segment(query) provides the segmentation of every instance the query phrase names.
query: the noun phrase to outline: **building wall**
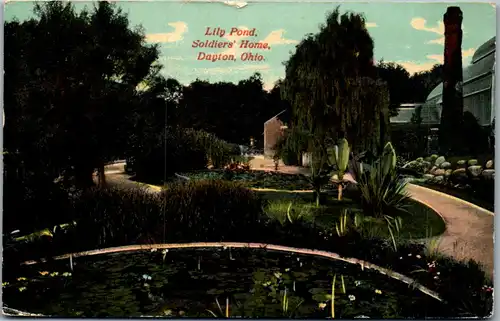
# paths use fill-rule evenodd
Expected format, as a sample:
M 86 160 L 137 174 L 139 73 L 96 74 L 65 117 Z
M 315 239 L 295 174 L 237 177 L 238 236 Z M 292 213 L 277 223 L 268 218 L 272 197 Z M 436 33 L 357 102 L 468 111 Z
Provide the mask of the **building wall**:
M 274 148 L 279 138 L 283 135 L 283 131 L 282 126 L 284 126 L 283 122 L 277 117 L 274 117 L 266 122 L 264 125 L 264 155 L 270 157 L 274 157 Z

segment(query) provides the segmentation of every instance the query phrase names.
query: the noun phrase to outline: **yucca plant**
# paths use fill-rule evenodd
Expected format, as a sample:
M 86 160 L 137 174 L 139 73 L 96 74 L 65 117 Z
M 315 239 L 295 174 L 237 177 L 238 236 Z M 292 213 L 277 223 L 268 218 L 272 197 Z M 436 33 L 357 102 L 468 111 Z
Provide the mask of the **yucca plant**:
M 371 167 L 370 171 L 365 171 L 362 165 L 353 159 L 352 164 L 352 169 L 360 191 L 361 201 L 365 215 L 383 218 L 385 215 L 395 210 L 405 210 L 409 196 L 405 189 L 407 184 L 396 172 L 396 155 L 391 143 L 386 143 L 383 154 Z
M 338 186 L 338 200 L 342 200 L 343 182 L 344 175 L 347 169 L 349 160 L 350 148 L 347 140 L 344 137 L 339 143 L 339 144 L 334 146 L 334 154 L 329 157 L 330 164 L 335 164 L 337 168 L 337 172 L 338 180 L 337 178 Z

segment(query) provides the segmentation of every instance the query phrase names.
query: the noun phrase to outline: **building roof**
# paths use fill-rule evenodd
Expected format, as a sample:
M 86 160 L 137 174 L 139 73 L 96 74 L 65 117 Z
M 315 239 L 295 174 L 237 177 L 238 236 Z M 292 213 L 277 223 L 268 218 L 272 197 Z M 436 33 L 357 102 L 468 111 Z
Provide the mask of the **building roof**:
M 285 123 L 289 122 L 290 118 L 290 114 L 288 110 L 286 109 L 284 110 L 283 110 L 274 116 L 267 120 L 264 124 L 265 124 L 270 121 L 276 118 L 278 118 L 284 123 Z
M 495 66 L 496 37 L 493 37 L 480 46 L 473 55 L 470 65 L 463 69 L 463 96 L 466 97 L 472 94 L 491 88 L 492 84 L 492 77 L 485 77 L 490 75 L 494 72 Z M 422 123 L 433 124 L 439 124 L 440 122 L 442 97 L 443 84 L 439 83 L 430 93 L 427 98 L 426 102 L 423 107 L 421 115 L 422 119 Z M 426 103 L 432 101 L 432 103 Z
M 390 118 L 390 124 L 395 123 L 393 124 L 400 123 L 410 123 L 413 115 L 415 111 L 415 107 L 403 107 L 398 109 L 398 115 Z
M 481 76 L 494 71 L 495 59 L 495 48 L 496 44 L 495 37 L 493 37 L 478 48 L 472 58 L 472 63 L 463 70 L 463 95 L 465 96 L 474 92 L 486 89 L 491 86 L 491 80 L 478 83 L 473 86 L 466 86 L 467 83 Z M 443 84 L 441 83 L 435 87 L 427 97 L 427 101 L 442 95 Z

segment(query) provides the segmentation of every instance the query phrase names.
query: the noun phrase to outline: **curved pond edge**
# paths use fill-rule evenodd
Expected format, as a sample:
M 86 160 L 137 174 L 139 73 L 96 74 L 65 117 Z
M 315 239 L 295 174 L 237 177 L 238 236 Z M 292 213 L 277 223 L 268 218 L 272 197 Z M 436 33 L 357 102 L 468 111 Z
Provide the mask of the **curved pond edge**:
M 359 265 L 363 271 L 365 268 L 375 270 L 380 273 L 407 284 L 427 295 L 442 302 L 442 298 L 435 292 L 420 284 L 415 280 L 404 275 L 386 268 L 381 267 L 372 263 L 354 258 L 342 257 L 336 253 L 318 250 L 260 243 L 224 242 L 195 242 L 191 243 L 177 243 L 159 244 L 137 245 L 132 245 L 116 247 L 72 253 L 62 255 L 53 257 L 54 260 L 68 259 L 72 262 L 74 258 L 80 257 L 123 252 L 128 252 L 141 250 L 162 249 L 193 248 L 244 248 L 261 249 L 292 253 L 315 256 L 327 258 L 341 261 L 355 265 Z M 21 265 L 33 265 L 42 262 L 46 262 L 45 258 L 38 261 L 32 260 L 21 263 Z

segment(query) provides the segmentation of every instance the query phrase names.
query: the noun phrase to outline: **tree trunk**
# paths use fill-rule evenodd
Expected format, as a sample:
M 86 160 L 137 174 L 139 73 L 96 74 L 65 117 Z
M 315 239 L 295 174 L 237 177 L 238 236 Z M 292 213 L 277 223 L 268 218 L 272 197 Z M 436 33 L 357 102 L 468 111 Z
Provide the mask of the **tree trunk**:
M 104 187 L 107 185 L 106 183 L 105 168 L 104 163 L 101 163 L 98 168 L 98 186 L 100 187 Z

